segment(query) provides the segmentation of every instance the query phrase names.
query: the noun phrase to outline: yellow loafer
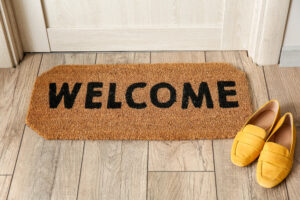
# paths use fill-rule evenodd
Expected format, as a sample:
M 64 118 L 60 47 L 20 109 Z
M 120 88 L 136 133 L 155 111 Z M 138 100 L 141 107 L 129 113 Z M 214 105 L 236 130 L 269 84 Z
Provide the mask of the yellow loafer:
M 279 118 L 280 114 L 279 102 L 276 100 L 271 100 L 254 113 L 248 120 L 242 128 L 237 134 L 233 142 L 231 153 L 231 162 L 238 166 L 244 166 L 248 165 L 254 161 L 259 155 L 264 146 L 265 142 L 274 126 Z
M 258 161 L 256 175 L 258 183 L 262 186 L 266 188 L 271 188 L 277 185 L 283 181 L 288 175 L 291 170 L 293 162 L 294 153 L 296 140 L 296 131 L 295 126 L 293 122 L 293 117 L 291 113 L 286 113 L 278 122 L 275 126 L 265 144 L 261 153 Z

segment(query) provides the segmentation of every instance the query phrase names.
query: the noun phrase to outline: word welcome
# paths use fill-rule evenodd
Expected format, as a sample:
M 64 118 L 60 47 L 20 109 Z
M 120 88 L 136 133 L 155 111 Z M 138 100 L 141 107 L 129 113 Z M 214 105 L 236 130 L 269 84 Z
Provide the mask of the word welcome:
M 204 97 L 207 108 L 213 108 L 214 106 L 209 87 L 207 82 L 201 82 L 197 92 L 195 92 L 190 83 L 187 82 L 183 84 L 182 92 L 181 107 L 183 109 L 187 109 L 190 101 L 195 108 L 201 108 Z M 65 108 L 70 109 L 73 107 L 77 95 L 83 83 L 75 83 L 71 92 L 70 92 L 68 83 L 64 82 L 61 87 L 60 91 L 57 94 L 57 87 L 56 83 L 49 83 L 49 105 L 51 109 L 57 108 L 63 97 L 64 99 L 64 104 Z M 177 100 L 177 91 L 170 83 L 162 82 L 151 87 L 149 96 L 152 104 L 159 108 L 170 108 Z M 239 106 L 238 101 L 227 101 L 226 96 L 235 96 L 237 91 L 232 88 L 227 90 L 226 87 L 235 87 L 236 83 L 233 81 L 217 81 L 219 105 L 222 108 L 233 108 Z M 101 89 L 103 86 L 103 82 L 88 82 L 85 100 L 85 109 L 99 109 L 102 107 L 102 103 L 93 101 L 93 97 L 101 97 L 102 93 Z M 134 83 L 128 86 L 125 95 L 126 102 L 129 107 L 135 109 L 145 109 L 147 106 L 146 102 L 136 102 L 133 98 L 133 94 L 137 88 L 145 88 L 148 84 L 144 82 L 137 82 L 139 83 Z M 107 109 L 120 109 L 122 106 L 122 102 L 116 100 L 117 83 L 109 83 L 109 87 L 107 103 Z M 157 94 L 160 89 L 168 89 L 170 94 L 169 100 L 163 102 L 159 101 Z

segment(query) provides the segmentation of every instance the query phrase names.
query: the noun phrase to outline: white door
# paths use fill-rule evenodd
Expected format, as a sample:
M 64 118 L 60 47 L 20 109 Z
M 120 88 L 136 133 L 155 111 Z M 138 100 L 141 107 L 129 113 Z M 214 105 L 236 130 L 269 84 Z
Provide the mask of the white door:
M 262 61 L 259 55 L 268 53 L 273 57 L 267 61 L 274 62 L 274 57 L 279 56 L 283 32 L 289 3 L 281 0 L 257 0 L 253 1 L 245 0 L 25 0 L 13 0 L 14 9 L 24 50 L 31 52 L 60 51 L 125 51 L 160 50 L 249 50 L 253 57 L 262 63 L 266 60 L 265 55 Z M 274 41 L 270 41 L 272 30 L 279 24 L 281 31 L 275 33 L 279 36 L 275 43 L 280 45 L 274 49 Z M 266 17 L 279 11 L 276 23 Z

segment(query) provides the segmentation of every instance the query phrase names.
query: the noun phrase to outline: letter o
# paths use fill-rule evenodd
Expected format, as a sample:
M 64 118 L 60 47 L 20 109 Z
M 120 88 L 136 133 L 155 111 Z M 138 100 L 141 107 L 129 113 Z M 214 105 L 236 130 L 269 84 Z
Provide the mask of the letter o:
M 159 108 L 168 108 L 172 106 L 176 101 L 176 91 L 174 87 L 168 83 L 164 82 L 162 82 L 155 85 L 151 88 L 150 95 L 151 100 L 152 104 Z M 169 90 L 170 92 L 170 99 L 166 102 L 159 102 L 157 96 L 158 90 L 162 88 L 165 88 Z

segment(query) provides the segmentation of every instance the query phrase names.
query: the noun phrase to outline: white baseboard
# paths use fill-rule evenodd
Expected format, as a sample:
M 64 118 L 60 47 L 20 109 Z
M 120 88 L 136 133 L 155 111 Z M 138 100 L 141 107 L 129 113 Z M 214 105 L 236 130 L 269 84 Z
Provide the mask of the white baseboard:
M 286 46 L 282 48 L 279 65 L 281 67 L 300 67 L 300 46 Z
M 47 29 L 51 51 L 123 51 L 168 50 L 219 50 L 221 46 L 221 37 L 222 29 L 219 27 L 173 28 L 175 27 L 155 28 L 151 27 L 149 28 L 135 28 L 119 29 L 115 28 L 101 29 L 63 28 L 49 28 Z

